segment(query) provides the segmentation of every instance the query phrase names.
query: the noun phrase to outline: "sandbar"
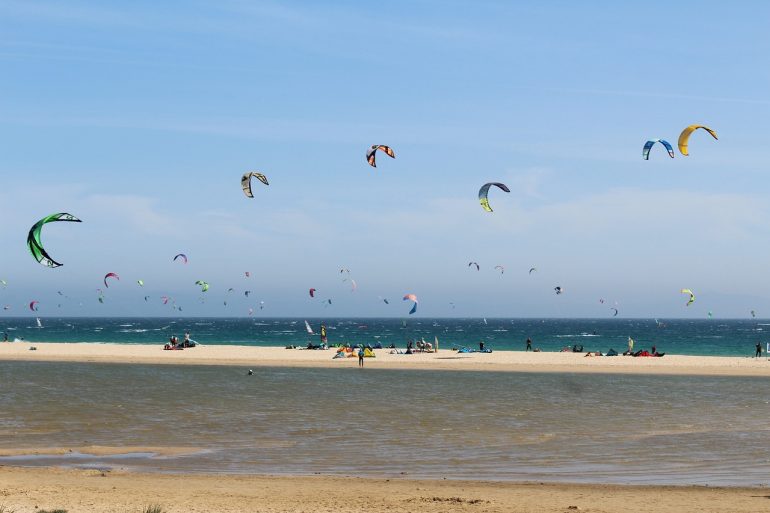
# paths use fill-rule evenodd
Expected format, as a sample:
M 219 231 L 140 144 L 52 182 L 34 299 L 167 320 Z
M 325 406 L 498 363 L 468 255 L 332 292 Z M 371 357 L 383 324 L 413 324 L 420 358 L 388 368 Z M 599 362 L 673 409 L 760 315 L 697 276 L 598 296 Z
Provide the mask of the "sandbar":
M 620 356 L 610 357 L 587 357 L 582 353 L 550 352 L 498 351 L 491 353 L 458 354 L 455 350 L 442 349 L 434 353 L 394 354 L 388 349 L 376 349 L 376 358 L 365 358 L 365 369 L 459 370 L 470 371 L 648 374 L 728 376 L 770 376 L 770 362 L 765 358 L 708 356 L 668 355 L 660 358 Z M 178 351 L 164 351 L 160 345 L 101 343 L 9 342 L 0 344 L 0 361 L 96 362 L 105 363 L 228 365 L 252 368 L 263 366 L 284 367 L 357 368 L 357 358 L 332 359 L 336 350 L 311 350 L 231 345 L 203 345 Z

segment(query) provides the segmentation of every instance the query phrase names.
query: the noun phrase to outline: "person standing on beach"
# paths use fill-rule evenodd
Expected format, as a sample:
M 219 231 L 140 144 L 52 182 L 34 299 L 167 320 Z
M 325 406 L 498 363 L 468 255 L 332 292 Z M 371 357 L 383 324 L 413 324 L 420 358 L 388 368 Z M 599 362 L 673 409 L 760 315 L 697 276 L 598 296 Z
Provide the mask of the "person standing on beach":
M 526 341 L 526 351 L 530 351 L 532 348 L 532 342 L 530 338 L 528 337 Z
M 755 348 L 756 348 L 755 358 L 760 358 L 762 354 L 762 350 L 761 343 L 759 340 L 756 344 Z
M 364 358 L 365 352 L 363 347 L 359 347 L 358 355 L 359 367 L 363 367 L 364 365 Z
M 3 335 L 4 338 L 3 339 L 4 342 L 8 342 L 8 336 L 7 332 L 4 332 Z
M 633 354 L 634 341 L 629 335 L 628 340 L 628 354 Z

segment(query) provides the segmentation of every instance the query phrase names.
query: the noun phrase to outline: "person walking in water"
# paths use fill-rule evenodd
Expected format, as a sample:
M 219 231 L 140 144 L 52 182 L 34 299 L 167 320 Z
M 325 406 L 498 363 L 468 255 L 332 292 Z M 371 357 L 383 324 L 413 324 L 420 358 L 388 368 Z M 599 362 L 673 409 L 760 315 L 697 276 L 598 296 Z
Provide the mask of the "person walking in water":
M 359 367 L 363 367 L 364 365 L 364 358 L 365 352 L 363 347 L 359 347 L 358 353 L 358 357 Z
M 759 340 L 756 344 L 755 348 L 756 348 L 755 358 L 760 358 L 762 355 L 762 350 L 761 343 Z
M 532 350 L 532 342 L 530 338 L 528 337 L 526 341 L 526 351 L 528 351 Z

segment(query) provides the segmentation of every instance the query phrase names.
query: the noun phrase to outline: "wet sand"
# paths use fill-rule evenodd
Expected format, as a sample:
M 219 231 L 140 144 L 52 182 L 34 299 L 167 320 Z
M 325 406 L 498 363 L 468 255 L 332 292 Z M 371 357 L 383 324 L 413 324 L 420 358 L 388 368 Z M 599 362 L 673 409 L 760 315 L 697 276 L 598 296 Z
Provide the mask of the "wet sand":
M 218 475 L 166 475 L 53 468 L 33 469 L 0 467 L 0 507 L 19 513 L 33 512 L 37 509 L 64 509 L 77 513 L 126 512 L 137 513 L 149 505 L 159 505 L 168 513 L 257 511 L 264 512 L 354 512 L 391 513 L 419 511 L 423 513 L 444 512 L 526 512 L 530 513 L 603 512 L 628 512 L 671 513 L 731 511 L 736 513 L 763 511 L 770 506 L 770 488 L 655 487 L 557 484 L 520 484 L 440 480 L 436 481 L 412 480 L 407 476 L 397 479 L 369 479 L 316 476 L 306 477 L 285 477 Z
M 612 357 L 587 357 L 582 353 L 500 351 L 490 353 L 459 354 L 454 351 L 442 349 L 435 353 L 391 354 L 389 349 L 377 349 L 375 358 L 366 358 L 365 368 L 458 370 L 477 371 L 623 373 L 648 374 L 750 376 L 770 376 L 770 362 L 763 358 L 667 355 L 661 358 L 616 356 Z M 357 368 L 357 358 L 333 359 L 335 350 L 308 350 L 229 345 L 200 346 L 179 351 L 163 351 L 162 346 L 103 343 L 43 343 L 13 342 L 0 344 L 0 360 L 98 362 L 157 364 L 185 364 L 242 366 L 247 368 L 265 366 L 344 368 Z

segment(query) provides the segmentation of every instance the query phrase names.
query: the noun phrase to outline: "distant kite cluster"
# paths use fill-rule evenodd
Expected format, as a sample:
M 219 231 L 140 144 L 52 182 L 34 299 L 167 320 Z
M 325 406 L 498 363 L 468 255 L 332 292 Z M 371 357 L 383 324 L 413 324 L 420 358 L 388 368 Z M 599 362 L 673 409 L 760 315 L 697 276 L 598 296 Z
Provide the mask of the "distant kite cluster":
M 27 239 L 28 249 L 37 262 L 47 267 L 55 268 L 63 265 L 52 258 L 44 247 L 41 240 L 42 229 L 46 224 L 54 222 L 82 222 L 71 214 L 62 212 L 49 215 L 38 221 L 30 228 Z M 681 132 L 678 141 L 678 149 L 682 155 L 687 156 L 690 137 L 697 129 L 703 129 L 717 140 L 717 133 L 707 126 L 694 124 L 687 127 Z M 489 191 L 493 187 L 510 194 L 510 189 L 502 182 L 489 182 L 482 185 L 478 193 L 478 200 L 483 210 L 489 213 L 493 212 L 489 199 Z M 266 186 L 270 185 L 267 176 L 257 171 L 249 171 L 241 176 L 241 187 L 245 197 L 254 198 L 251 180 L 255 178 Z M 375 169 L 378 151 L 395 160 L 395 151 L 388 145 L 372 145 L 366 152 L 366 162 Z M 671 143 L 663 139 L 657 138 L 648 140 L 643 146 L 642 155 L 644 160 L 649 160 L 651 151 L 655 144 L 661 144 L 671 158 L 676 157 Z M 358 285 L 350 275 L 350 269 L 343 268 L 339 270 L 343 282 L 350 282 L 351 292 L 356 292 Z M 417 312 L 418 300 L 415 294 L 410 293 L 403 296 L 403 301 L 409 301 L 413 304 L 408 314 Z M 103 277 L 104 288 L 109 288 L 108 278 L 119 281 L 120 277 L 116 273 L 110 272 Z M 199 286 L 201 294 L 207 292 L 210 287 L 208 281 L 198 280 L 194 284 Z M 690 289 L 682 289 L 680 293 L 689 294 L 688 307 L 695 301 L 695 296 Z M 188 259 L 185 254 L 181 253 L 173 257 L 174 262 L 179 261 L 187 265 Z M 160 296 L 163 304 L 171 303 L 176 307 L 171 296 Z M 29 310 L 37 311 L 39 302 L 35 300 L 29 303 Z M 308 292 L 311 299 L 316 299 L 317 288 L 309 288 Z M 493 268 L 502 275 L 506 272 L 504 266 L 498 264 Z M 472 261 L 467 264 L 478 271 L 482 268 L 477 262 Z M 104 303 L 104 295 L 102 289 L 97 289 L 99 302 Z M 556 295 L 560 295 L 565 291 L 560 285 L 553 288 Z M 325 306 L 332 305 L 332 298 L 323 299 Z M 538 269 L 532 266 L 528 272 L 530 275 Z M 136 280 L 140 287 L 144 286 L 144 280 Z M 380 297 L 383 303 L 389 304 L 388 299 Z M 618 316 L 618 309 L 613 307 L 614 316 Z M 247 298 L 251 291 L 247 289 L 244 294 Z M 7 284 L 5 280 L 0 280 L 4 288 Z M 260 309 L 264 308 L 264 301 L 260 301 Z M 250 274 L 247 270 L 244 275 L 249 278 Z M 229 288 L 228 293 L 233 292 L 234 288 Z M 144 301 L 148 300 L 150 296 L 144 296 Z M 600 303 L 604 304 L 604 299 L 600 299 Z M 752 309 L 752 317 L 756 314 Z M 249 309 L 250 315 L 254 309 Z M 224 306 L 228 305 L 225 299 Z

